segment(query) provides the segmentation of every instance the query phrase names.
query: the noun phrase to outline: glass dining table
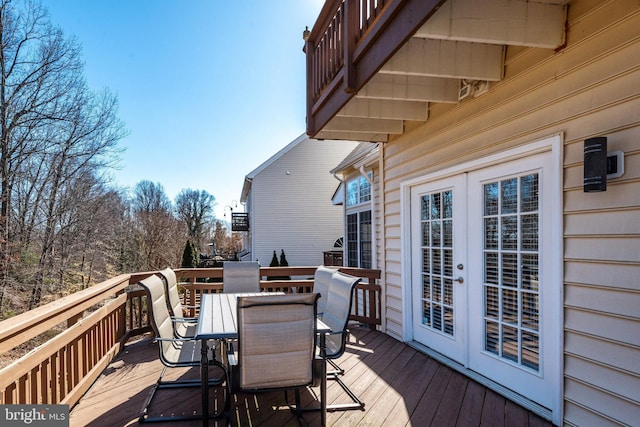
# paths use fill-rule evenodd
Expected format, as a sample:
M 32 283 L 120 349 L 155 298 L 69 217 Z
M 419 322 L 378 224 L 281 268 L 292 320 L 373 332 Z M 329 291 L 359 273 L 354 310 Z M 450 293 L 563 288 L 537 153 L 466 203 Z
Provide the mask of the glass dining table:
M 224 416 L 228 413 L 231 398 L 230 394 L 228 372 L 222 361 L 216 360 L 215 350 L 211 361 L 208 356 L 208 341 L 213 340 L 238 339 L 237 318 L 237 298 L 245 296 L 276 295 L 286 295 L 282 292 L 263 292 L 261 293 L 214 293 L 202 295 L 195 338 L 201 340 L 201 361 L 202 417 L 203 425 L 207 426 L 210 418 L 209 411 L 209 366 L 213 364 L 222 368 L 225 372 L 227 388 L 224 409 L 213 418 Z M 322 360 L 321 366 L 320 401 L 321 421 L 322 426 L 326 425 L 326 355 L 325 338 L 326 334 L 331 332 L 330 328 L 319 319 L 316 319 L 316 330 L 319 336 L 319 355 Z

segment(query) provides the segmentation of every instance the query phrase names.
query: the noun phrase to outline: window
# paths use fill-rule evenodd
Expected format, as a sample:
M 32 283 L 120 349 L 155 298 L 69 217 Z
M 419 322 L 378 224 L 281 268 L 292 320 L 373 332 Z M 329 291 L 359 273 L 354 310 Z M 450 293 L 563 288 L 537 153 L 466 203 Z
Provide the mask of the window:
M 347 182 L 346 240 L 346 266 L 353 267 L 368 268 L 372 268 L 372 224 L 371 201 L 371 185 L 372 173 L 368 172 L 367 177 L 361 175 Z
M 347 206 L 349 207 L 353 206 L 370 201 L 371 199 L 371 185 L 369 181 L 372 177 L 371 171 L 367 174 L 367 178 L 361 175 L 357 178 L 352 179 L 347 182 Z

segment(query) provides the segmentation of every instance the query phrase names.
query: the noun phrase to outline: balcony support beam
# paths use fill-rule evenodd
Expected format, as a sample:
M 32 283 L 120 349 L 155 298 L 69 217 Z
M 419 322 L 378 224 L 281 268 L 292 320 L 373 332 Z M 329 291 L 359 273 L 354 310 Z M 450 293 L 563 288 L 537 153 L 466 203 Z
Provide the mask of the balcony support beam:
M 436 77 L 390 74 L 385 74 L 379 73 L 369 81 L 366 86 L 358 92 L 357 97 L 364 98 L 431 102 L 458 103 L 458 92 L 460 85 L 459 79 L 448 79 Z
M 381 68 L 381 73 L 463 79 L 498 81 L 503 77 L 504 46 L 479 43 L 474 43 L 443 40 L 412 38 Z
M 426 121 L 428 113 L 428 105 L 426 102 L 416 101 L 384 100 L 360 98 L 356 96 L 349 101 L 336 117 L 357 117 L 375 119 L 409 120 Z
M 538 2 L 523 0 L 495 0 L 488 2 L 480 2 L 476 0 L 454 0 L 445 4 L 416 32 L 416 37 L 420 37 L 506 45 L 515 45 L 555 49 L 564 43 L 564 23 L 566 16 L 567 6 L 560 1 L 556 2 Z

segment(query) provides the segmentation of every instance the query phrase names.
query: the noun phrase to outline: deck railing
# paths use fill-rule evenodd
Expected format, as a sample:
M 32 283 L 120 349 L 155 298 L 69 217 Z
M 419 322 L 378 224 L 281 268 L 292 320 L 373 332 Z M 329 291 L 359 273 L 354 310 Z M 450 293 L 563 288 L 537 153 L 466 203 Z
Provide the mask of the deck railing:
M 356 286 L 352 311 L 350 319 L 367 325 L 371 330 L 381 323 L 381 299 L 380 286 L 377 282 L 380 278 L 380 270 L 340 267 L 340 271 L 363 278 L 365 280 Z M 261 277 L 261 290 L 266 291 L 299 292 L 311 292 L 313 288 L 313 277 L 316 267 L 262 267 L 260 271 Z M 175 270 L 184 290 L 183 297 L 183 304 L 189 306 L 199 306 L 201 293 L 211 293 L 222 292 L 222 268 L 213 268 L 211 269 L 181 269 Z M 191 308 L 190 315 L 195 317 L 197 310 Z M 283 276 L 290 279 L 282 280 Z
M 150 331 L 146 295 L 136 283 L 156 272 L 144 272 L 121 275 L 33 310 L 0 322 L 0 354 L 6 353 L 43 334 L 57 333 L 51 338 L 0 370 L 0 404 L 68 404 L 71 408 L 81 397 L 123 347 L 130 337 Z M 376 282 L 380 277 L 380 270 L 340 268 L 344 272 L 365 278 L 366 282 L 358 286 L 352 319 L 367 324 L 373 328 L 380 323 L 380 285 Z M 278 267 L 261 269 L 263 289 L 290 292 L 310 292 L 313 288 L 313 275 L 315 267 Z M 175 269 L 183 287 L 185 303 L 198 302 L 201 294 L 207 292 L 220 292 L 222 288 L 222 268 L 205 269 Z M 267 280 L 271 278 L 286 276 L 292 280 Z

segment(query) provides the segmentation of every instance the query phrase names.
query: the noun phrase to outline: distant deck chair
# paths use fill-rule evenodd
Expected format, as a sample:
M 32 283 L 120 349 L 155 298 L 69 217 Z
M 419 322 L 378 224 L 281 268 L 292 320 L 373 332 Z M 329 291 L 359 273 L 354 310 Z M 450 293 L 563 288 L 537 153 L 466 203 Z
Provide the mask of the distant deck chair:
M 158 272 L 163 279 L 165 287 L 165 292 L 169 311 L 173 322 L 175 334 L 177 338 L 185 338 L 195 336 L 195 331 L 197 324 L 197 317 L 184 317 L 184 308 L 196 308 L 196 306 L 184 306 L 181 302 L 178 287 L 177 277 L 174 271 L 170 267 Z
M 148 411 L 157 390 L 169 388 L 195 387 L 200 388 L 201 384 L 200 379 L 163 381 L 163 377 L 167 368 L 182 367 L 199 367 L 201 358 L 201 342 L 192 338 L 175 338 L 173 323 L 167 307 L 163 281 L 160 277 L 153 275 L 138 283 L 146 290 L 148 298 L 148 305 L 150 309 L 150 322 L 158 343 L 160 360 L 164 366 L 162 372 L 144 404 L 138 422 L 156 422 L 179 421 L 201 419 L 202 415 L 188 415 L 167 417 L 163 416 L 150 417 Z M 224 377 L 212 378 L 209 382 L 210 386 L 220 385 L 226 379 Z M 212 363 L 224 370 L 224 366 L 216 360 Z M 208 416 L 211 418 L 220 416 L 220 413 Z
M 260 266 L 258 262 L 252 261 L 227 261 L 223 263 L 223 293 L 238 293 L 261 292 L 260 279 Z
M 340 377 L 345 372 L 332 362 L 336 359 L 342 356 L 346 349 L 346 344 L 349 332 L 347 327 L 351 310 L 355 286 L 363 279 L 336 271 L 331 276 L 328 295 L 321 319 L 330 328 L 332 332 L 326 336 L 326 358 L 337 370 L 327 372 L 327 379 L 336 381 L 349 396 L 353 401 L 353 403 L 345 404 L 335 404 L 327 406 L 327 411 L 332 411 L 356 409 L 364 410 L 365 405 L 353 391 L 344 383 Z
M 237 314 L 238 336 L 237 353 L 232 353 L 229 358 L 230 377 L 232 393 L 270 391 L 284 389 L 287 405 L 292 408 L 288 401 L 286 390 L 295 389 L 295 408 L 299 421 L 302 417 L 300 402 L 300 388 L 312 385 L 314 380 L 315 341 L 316 331 L 316 304 L 318 295 L 313 293 L 280 295 L 239 297 L 237 304 Z

